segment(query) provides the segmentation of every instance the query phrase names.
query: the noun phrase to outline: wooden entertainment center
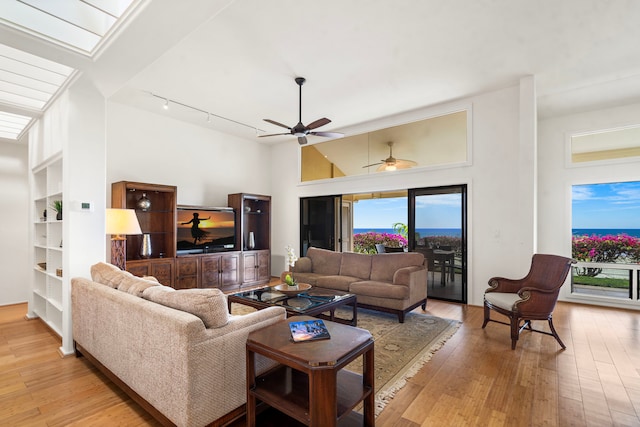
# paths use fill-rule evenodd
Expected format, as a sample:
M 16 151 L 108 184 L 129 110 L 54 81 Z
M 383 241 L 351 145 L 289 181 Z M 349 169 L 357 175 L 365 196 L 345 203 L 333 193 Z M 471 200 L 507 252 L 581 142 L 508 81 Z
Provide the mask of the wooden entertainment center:
M 270 226 L 271 196 L 241 193 L 228 194 L 228 206 L 234 209 L 235 217 L 235 246 L 226 250 L 184 255 L 177 254 L 177 187 L 173 186 L 125 181 L 112 183 L 112 208 L 134 209 L 144 235 L 127 235 L 126 270 L 137 276 L 154 276 L 163 284 L 177 289 L 192 288 L 218 288 L 224 291 L 234 291 L 243 287 L 268 283 L 271 276 L 270 257 Z M 139 252 L 146 234 L 151 247 L 151 255 L 143 258 Z M 142 199 L 150 205 L 146 210 Z

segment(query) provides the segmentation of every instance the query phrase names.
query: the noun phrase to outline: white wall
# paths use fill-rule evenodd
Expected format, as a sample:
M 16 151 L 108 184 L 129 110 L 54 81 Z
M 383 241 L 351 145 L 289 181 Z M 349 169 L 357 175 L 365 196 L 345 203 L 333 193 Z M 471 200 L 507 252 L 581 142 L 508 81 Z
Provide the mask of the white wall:
M 63 312 L 62 325 L 62 354 L 73 354 L 73 344 L 71 316 L 70 280 L 74 277 L 90 277 L 90 265 L 105 259 L 105 184 L 105 100 L 90 81 L 81 77 L 51 105 L 40 120 L 30 131 L 30 154 L 31 167 L 37 166 L 55 154 L 62 152 L 63 196 L 64 216 L 63 231 L 63 276 L 62 299 Z M 92 202 L 94 211 L 80 211 L 81 202 Z M 31 306 L 29 316 L 35 316 Z
M 224 134 L 213 130 L 168 118 L 160 114 L 154 114 L 113 102 L 107 102 L 107 195 L 110 199 L 110 184 L 121 180 L 178 186 L 177 203 L 181 204 L 227 206 L 227 194 L 241 192 L 267 195 L 271 193 L 271 177 L 269 173 L 271 161 L 270 146 Z
M 541 120 L 538 127 L 539 143 L 539 246 L 540 252 L 560 254 L 571 257 L 571 186 L 575 184 L 640 180 L 640 161 L 571 167 L 567 167 L 568 139 L 571 134 L 581 132 L 606 129 L 632 124 L 640 124 L 640 103 L 630 105 Z M 560 299 L 570 300 L 578 298 L 570 296 L 570 286 L 563 286 Z
M 25 141 L 17 143 L 0 141 L 0 212 L 2 212 L 0 224 L 0 264 L 3 277 L 0 281 L 0 306 L 28 301 L 30 274 L 31 270 L 28 264 L 30 243 L 28 238 L 30 225 L 29 216 L 28 146 Z
M 469 98 L 461 103 L 428 108 L 376 121 L 346 130 L 348 134 L 364 132 L 435 115 L 471 103 L 473 107 L 473 121 L 472 130 L 473 146 L 472 165 L 422 170 L 407 170 L 392 174 L 383 174 L 365 177 L 353 177 L 300 184 L 298 178 L 298 144 L 293 141 L 274 146 L 272 156 L 280 161 L 271 170 L 273 186 L 271 192 L 273 203 L 272 241 L 273 261 L 272 274 L 278 275 L 284 268 L 285 245 L 295 245 L 299 238 L 299 198 L 303 197 L 425 187 L 455 184 L 468 184 L 469 256 L 468 303 L 481 306 L 488 279 L 495 275 L 526 275 L 534 247 L 532 214 L 522 215 L 522 205 L 533 206 L 534 190 L 533 168 L 523 169 L 521 162 L 535 152 L 533 137 L 521 142 L 520 103 L 521 97 L 532 99 L 530 94 L 521 94 L 520 87 L 513 87 Z M 291 165 L 282 169 L 281 164 Z M 529 81 L 526 86 L 532 89 Z

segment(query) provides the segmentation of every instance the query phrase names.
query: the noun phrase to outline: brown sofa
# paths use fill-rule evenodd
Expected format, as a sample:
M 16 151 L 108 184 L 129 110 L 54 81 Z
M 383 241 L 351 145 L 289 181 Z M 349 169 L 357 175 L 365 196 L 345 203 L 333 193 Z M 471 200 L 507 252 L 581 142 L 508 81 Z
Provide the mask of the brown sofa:
M 84 355 L 137 402 L 165 425 L 196 427 L 208 425 L 221 425 L 243 413 L 246 401 L 245 344 L 249 333 L 285 319 L 286 313 L 283 307 L 272 307 L 244 315 L 232 315 L 228 312 L 226 296 L 217 289 L 199 289 L 177 290 L 161 285 L 154 280 L 136 277 L 109 264 L 100 263 L 93 266 L 91 270 L 93 280 L 85 278 L 73 278 L 71 282 L 72 316 L 73 335 L 78 354 Z M 263 371 L 269 367 L 269 360 L 260 359 L 258 370 Z
M 404 253 L 363 254 L 347 252 L 337 252 L 311 247 L 306 254 L 297 261 L 291 272 L 284 271 L 280 277 L 283 281 L 287 274 L 292 274 L 297 282 L 308 283 L 314 286 L 352 293 L 357 295 L 357 306 L 397 314 L 399 322 L 403 323 L 405 314 L 421 305 L 425 310 L 427 299 L 427 274 L 423 254 L 412 252 Z

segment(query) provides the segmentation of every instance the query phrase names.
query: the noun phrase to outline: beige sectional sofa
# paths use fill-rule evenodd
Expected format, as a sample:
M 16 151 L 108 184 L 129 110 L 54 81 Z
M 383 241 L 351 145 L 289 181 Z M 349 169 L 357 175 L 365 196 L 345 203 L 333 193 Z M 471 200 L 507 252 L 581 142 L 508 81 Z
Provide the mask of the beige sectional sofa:
M 286 313 L 282 307 L 274 307 L 241 316 L 229 315 L 225 295 L 217 289 L 174 290 L 149 279 L 135 277 L 109 264 L 100 263 L 93 266 L 91 270 L 93 280 L 73 277 L 71 285 L 73 335 L 77 351 L 95 364 L 139 403 L 163 423 L 189 427 L 221 424 L 243 413 L 246 401 L 245 378 L 245 344 L 248 333 L 285 319 Z M 260 362 L 260 370 L 268 369 L 270 363 L 263 358 Z
M 405 253 L 364 254 L 345 252 L 336 252 L 312 247 L 307 250 L 306 256 L 299 258 L 292 270 L 294 278 L 297 282 L 309 283 L 314 286 L 352 293 L 356 295 L 358 307 L 368 308 L 397 314 L 399 322 L 403 322 L 406 313 L 421 305 L 425 310 L 427 295 L 427 273 L 422 254 L 413 252 Z M 282 281 L 290 273 L 285 271 L 281 276 Z

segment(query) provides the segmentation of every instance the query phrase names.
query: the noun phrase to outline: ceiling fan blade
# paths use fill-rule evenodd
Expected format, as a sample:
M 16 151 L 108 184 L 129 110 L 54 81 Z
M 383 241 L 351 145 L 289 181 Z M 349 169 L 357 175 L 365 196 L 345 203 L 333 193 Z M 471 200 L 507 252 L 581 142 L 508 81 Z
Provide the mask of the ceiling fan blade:
M 301 136 L 303 137 L 298 137 L 298 142 L 300 145 L 304 145 L 307 144 L 307 140 L 305 136 Z
M 310 132 L 309 134 L 313 135 L 326 137 L 335 138 L 343 137 L 344 135 L 343 133 L 335 132 Z
M 363 166 L 363 168 L 367 168 L 373 166 L 379 165 L 384 163 L 384 161 L 380 162 L 379 162 L 372 164 L 368 164 L 370 165 Z
M 291 128 L 283 124 L 270 119 L 262 119 L 267 122 L 275 125 L 278 126 L 291 130 Z
M 309 130 L 317 128 L 325 125 L 331 122 L 332 121 L 327 118 L 322 118 L 313 122 L 306 126 Z
M 395 162 L 391 163 L 386 161 L 377 168 L 375 172 L 392 171 L 404 169 L 409 169 L 418 164 L 415 161 L 399 159 L 395 159 Z
M 417 166 L 417 162 L 411 160 L 401 159 L 396 159 L 396 164 L 397 168 L 401 169 L 408 168 L 415 166 Z
M 276 134 L 270 134 L 262 135 L 258 135 L 258 137 L 266 137 L 277 136 L 288 135 L 292 135 L 289 133 L 280 133 Z

